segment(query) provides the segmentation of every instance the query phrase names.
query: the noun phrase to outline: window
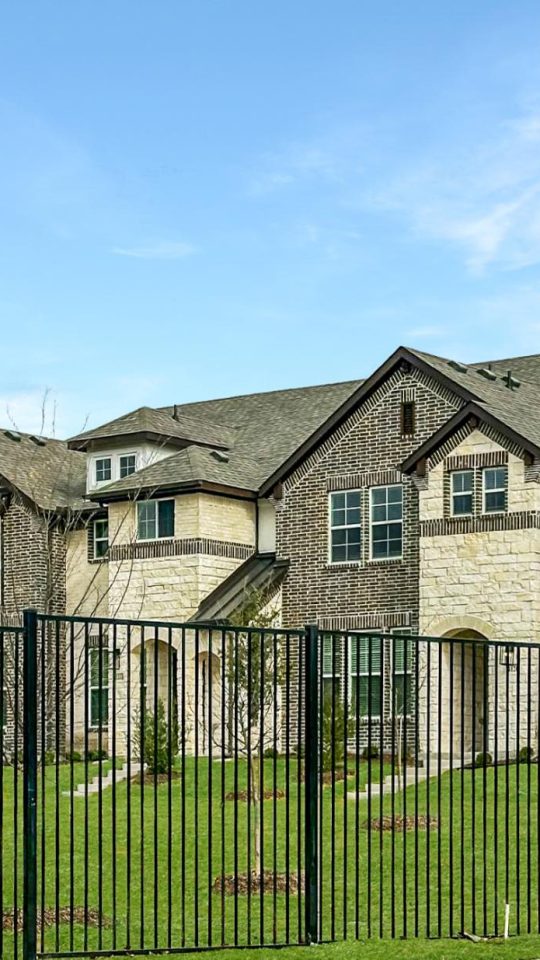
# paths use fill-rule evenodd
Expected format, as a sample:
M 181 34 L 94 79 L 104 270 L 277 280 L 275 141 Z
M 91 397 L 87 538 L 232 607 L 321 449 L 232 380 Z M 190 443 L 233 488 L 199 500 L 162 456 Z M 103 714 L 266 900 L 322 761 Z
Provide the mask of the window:
M 323 638 L 322 661 L 322 676 L 323 698 L 324 702 L 332 701 L 334 695 L 332 690 L 335 690 L 335 696 L 339 696 L 340 678 L 341 674 L 340 669 L 341 652 L 340 648 L 339 639 L 330 634 L 325 634 Z
M 108 724 L 109 702 L 109 650 L 101 646 L 89 650 L 89 689 L 90 711 L 90 727 L 99 727 Z
M 384 559 L 397 558 L 402 557 L 403 498 L 401 485 L 371 488 L 371 553 L 372 559 Z
M 415 432 L 415 405 L 414 401 L 407 401 L 401 403 L 401 431 L 403 436 L 412 436 Z
M 471 515 L 473 511 L 474 475 L 473 470 L 451 472 L 451 512 L 453 516 L 462 516 Z
M 149 500 L 137 503 L 137 536 L 139 540 L 151 540 L 174 537 L 174 500 L 164 500 L 156 501 Z
M 100 559 L 106 557 L 108 550 L 109 543 L 108 538 L 108 519 L 105 518 L 94 520 L 94 559 Z
M 119 456 L 119 472 L 120 478 L 124 478 L 132 474 L 136 471 L 136 454 L 129 454 Z
M 95 479 L 96 483 L 99 483 L 111 480 L 112 472 L 111 473 L 112 465 L 112 459 L 108 457 L 106 458 L 99 458 L 95 460 Z
M 394 698 L 393 711 L 396 716 L 409 716 L 412 712 L 412 696 L 413 644 L 411 640 L 407 638 L 408 631 L 393 630 L 394 635 L 399 634 L 398 638 L 393 641 L 393 694 Z
M 350 642 L 351 707 L 353 715 L 360 717 L 380 718 L 382 714 L 382 641 L 380 637 L 358 636 L 352 636 Z
M 330 561 L 334 563 L 359 561 L 361 557 L 361 530 L 360 491 L 347 491 L 330 494 Z
M 486 468 L 483 472 L 483 509 L 485 513 L 496 512 L 504 512 L 506 505 L 507 467 L 503 466 L 494 468 Z

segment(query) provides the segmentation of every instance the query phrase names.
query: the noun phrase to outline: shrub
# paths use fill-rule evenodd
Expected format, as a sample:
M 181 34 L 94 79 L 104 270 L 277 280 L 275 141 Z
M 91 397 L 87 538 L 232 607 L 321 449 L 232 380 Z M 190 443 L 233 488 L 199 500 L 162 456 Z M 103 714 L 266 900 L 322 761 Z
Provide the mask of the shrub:
M 159 699 L 157 705 L 157 712 L 155 717 L 147 708 L 144 712 L 144 730 L 141 715 L 137 721 L 134 738 L 137 752 L 148 772 L 152 774 L 163 774 L 168 772 L 178 751 L 178 733 L 176 724 L 173 720 L 170 748 L 169 744 L 169 729 L 163 701 Z
M 80 752 L 76 751 L 66 753 L 66 761 L 74 763 L 82 761 L 82 756 Z
M 379 758 L 379 750 L 376 744 L 371 744 L 371 746 L 367 746 L 362 750 L 361 757 L 364 760 L 375 759 L 375 760 Z
M 344 706 L 342 700 L 336 697 L 333 704 L 331 698 L 325 698 L 323 705 L 321 737 L 322 735 L 322 765 L 323 771 L 330 771 L 332 767 L 337 768 L 343 766 L 344 761 L 347 736 Z
M 493 759 L 490 753 L 486 752 L 487 753 L 478 753 L 475 760 L 475 765 L 481 767 L 492 765 Z
M 104 761 L 108 759 L 107 751 L 104 749 L 88 750 L 85 758 L 90 762 Z
M 530 763 L 533 758 L 534 752 L 531 746 L 526 745 L 520 748 L 518 755 L 518 763 Z

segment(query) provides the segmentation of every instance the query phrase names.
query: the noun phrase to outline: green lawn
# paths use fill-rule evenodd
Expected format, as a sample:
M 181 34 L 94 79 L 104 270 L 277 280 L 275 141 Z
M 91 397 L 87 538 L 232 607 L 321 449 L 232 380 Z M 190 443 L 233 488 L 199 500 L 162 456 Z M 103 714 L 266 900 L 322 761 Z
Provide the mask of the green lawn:
M 297 942 L 303 935 L 303 896 L 271 889 L 267 894 L 240 895 L 237 899 L 210 891 L 217 875 L 248 871 L 249 812 L 246 802 L 222 801 L 223 777 L 225 793 L 235 788 L 235 764 L 186 759 L 184 778 L 156 787 L 131 785 L 129 813 L 127 783 L 118 783 L 114 807 L 112 788 L 87 800 L 62 796 L 70 781 L 70 767 L 45 769 L 45 819 L 39 818 L 39 864 L 43 863 L 45 882 L 39 898 L 47 908 L 85 907 L 102 913 L 103 929 L 65 924 L 43 930 L 44 949 L 114 949 L 162 946 L 205 946 L 209 943 Z M 464 929 L 481 934 L 502 930 L 505 899 L 509 899 L 511 935 L 539 930 L 537 796 L 539 767 L 523 765 L 506 768 L 457 772 L 420 784 L 416 795 L 414 783 L 394 800 L 395 813 L 428 812 L 440 820 L 440 829 L 394 834 L 365 829 L 369 803 L 347 799 L 343 783 L 325 786 L 322 795 L 323 850 L 321 919 L 323 939 L 448 936 Z M 297 872 L 299 835 L 303 845 L 302 805 L 304 788 L 296 789 L 296 761 L 290 760 L 290 788 L 285 799 L 264 801 L 264 869 Z M 15 884 L 20 905 L 22 888 L 22 839 L 20 825 L 15 848 L 13 832 L 13 770 L 3 768 L 3 911 L 12 908 Z M 425 956 L 491 955 L 498 945 L 438 944 L 428 942 Z M 265 788 L 285 787 L 285 760 L 265 760 Z M 412 942 L 393 946 L 393 956 L 422 956 L 420 944 Z M 14 935 L 4 932 L 2 957 L 13 957 Z M 246 789 L 246 764 L 238 762 L 238 789 Z M 317 956 L 339 956 L 338 948 L 319 947 Z M 375 943 L 364 956 L 382 957 L 383 945 Z M 74 784 L 84 781 L 84 765 L 75 765 Z M 18 774 L 19 826 L 22 818 L 22 779 Z M 368 765 L 362 762 L 357 772 L 360 783 L 366 781 Z M 383 802 L 382 814 L 392 814 L 392 798 Z M 354 789 L 356 770 L 353 763 L 348 790 Z M 378 800 L 372 803 L 371 817 L 381 813 Z M 379 762 L 373 764 L 373 778 L 380 777 Z M 504 956 L 536 956 L 534 951 Z

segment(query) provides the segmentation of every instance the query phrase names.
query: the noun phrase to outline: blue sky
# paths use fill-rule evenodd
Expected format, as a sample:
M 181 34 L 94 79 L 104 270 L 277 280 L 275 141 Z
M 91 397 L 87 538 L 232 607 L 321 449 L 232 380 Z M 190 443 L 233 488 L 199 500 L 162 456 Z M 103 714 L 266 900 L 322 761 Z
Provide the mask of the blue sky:
M 537 2 L 365 2 L 361 0 L 114 0 L 22 1 L 3 8 L 0 35 L 0 314 L 3 362 L 0 386 L 0 423 L 14 420 L 21 429 L 39 430 L 43 392 L 48 389 L 45 431 L 65 436 L 143 404 L 160 404 L 359 377 L 376 367 L 400 342 L 469 361 L 540 351 L 540 8 Z

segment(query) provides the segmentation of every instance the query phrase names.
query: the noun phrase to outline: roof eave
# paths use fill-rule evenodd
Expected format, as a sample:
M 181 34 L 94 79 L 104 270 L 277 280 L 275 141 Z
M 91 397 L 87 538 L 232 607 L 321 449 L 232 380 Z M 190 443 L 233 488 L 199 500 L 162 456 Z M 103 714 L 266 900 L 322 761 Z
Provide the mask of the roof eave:
M 237 499 L 258 499 L 256 490 L 232 485 L 220 484 L 202 480 L 190 480 L 180 483 L 173 483 L 160 485 L 150 484 L 136 489 L 112 491 L 97 490 L 87 496 L 94 502 L 104 503 L 144 499 L 149 494 L 156 498 L 171 495 L 181 495 L 194 492 L 210 492 L 216 495 L 233 497 Z

